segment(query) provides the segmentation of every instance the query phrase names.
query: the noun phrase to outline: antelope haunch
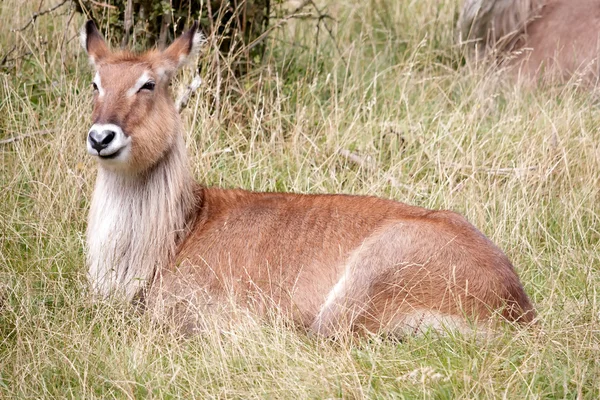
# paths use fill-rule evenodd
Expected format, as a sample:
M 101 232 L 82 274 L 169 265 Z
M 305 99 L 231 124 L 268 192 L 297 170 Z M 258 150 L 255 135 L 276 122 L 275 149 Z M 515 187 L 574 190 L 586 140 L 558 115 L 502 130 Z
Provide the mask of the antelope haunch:
M 202 314 L 226 312 L 232 303 L 262 315 L 273 310 L 322 335 L 362 331 L 416 331 L 446 325 L 463 329 L 468 321 L 488 321 L 495 313 L 510 321 L 530 322 L 536 314 L 508 258 L 488 239 L 461 216 L 449 211 L 434 211 L 373 197 L 338 195 L 304 195 L 284 193 L 260 193 L 204 187 L 194 182 L 189 172 L 180 119 L 168 91 L 169 79 L 187 59 L 196 55 L 202 39 L 196 24 L 164 50 L 138 54 L 110 51 L 91 20 L 83 27 L 81 40 L 95 69 L 93 124 L 87 136 L 87 151 L 98 160 L 98 174 L 92 201 L 87 234 L 89 278 L 97 293 L 104 296 L 118 294 L 129 300 L 142 299 L 151 311 L 175 316 L 191 327 L 200 324 Z
M 457 26 L 462 40 L 467 40 L 478 47 L 478 58 L 490 53 L 506 63 L 517 67 L 515 71 L 530 77 L 544 76 L 548 78 L 568 79 L 575 74 L 596 85 L 599 77 L 600 42 L 598 33 L 600 29 L 600 0 L 465 0 Z

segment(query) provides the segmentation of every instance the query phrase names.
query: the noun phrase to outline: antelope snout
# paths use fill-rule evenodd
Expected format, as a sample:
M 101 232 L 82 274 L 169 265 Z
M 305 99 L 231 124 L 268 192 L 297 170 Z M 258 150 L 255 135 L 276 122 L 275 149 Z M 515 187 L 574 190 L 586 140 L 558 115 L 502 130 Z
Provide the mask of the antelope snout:
M 87 137 L 87 149 L 89 154 L 100 157 L 102 159 L 118 159 L 120 161 L 125 161 L 128 157 L 131 138 L 127 136 L 119 126 L 114 124 L 94 124 L 89 131 Z
M 100 132 L 96 130 L 90 130 L 88 134 L 88 140 L 91 147 L 99 153 L 102 150 L 109 146 L 110 142 L 115 138 L 116 134 L 113 130 L 104 130 Z

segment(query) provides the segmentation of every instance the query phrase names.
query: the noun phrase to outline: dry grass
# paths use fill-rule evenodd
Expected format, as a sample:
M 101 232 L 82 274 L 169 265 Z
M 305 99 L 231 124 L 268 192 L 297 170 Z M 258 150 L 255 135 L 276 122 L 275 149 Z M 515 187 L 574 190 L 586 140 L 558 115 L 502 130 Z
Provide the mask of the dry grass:
M 600 398 L 600 385 L 600 115 L 597 94 L 572 84 L 534 89 L 506 80 L 498 72 L 463 66 L 461 54 L 452 41 L 458 4 L 456 0 L 333 2 L 328 7 L 335 19 L 335 45 L 322 28 L 317 41 L 314 21 L 294 21 L 272 37 L 264 67 L 251 77 L 222 91 L 217 104 L 217 73 L 208 56 L 205 60 L 205 85 L 183 114 L 195 176 L 206 184 L 249 189 L 374 194 L 428 207 L 453 209 L 464 214 L 509 254 L 540 314 L 540 332 L 508 331 L 484 342 L 458 336 L 409 338 L 400 344 L 373 338 L 357 344 L 324 343 L 277 322 L 255 322 L 185 340 L 119 304 L 95 304 L 86 296 L 82 234 L 96 167 L 85 154 L 84 133 L 89 122 L 91 76 L 75 36 L 83 18 L 60 13 L 41 18 L 23 33 L 9 31 L 25 23 L 38 4 L 7 0 L 0 4 L 0 56 L 13 47 L 33 53 L 0 71 L 0 141 L 31 135 L 0 145 L 0 397 L 237 398 L 360 398 L 364 397 L 435 398 Z

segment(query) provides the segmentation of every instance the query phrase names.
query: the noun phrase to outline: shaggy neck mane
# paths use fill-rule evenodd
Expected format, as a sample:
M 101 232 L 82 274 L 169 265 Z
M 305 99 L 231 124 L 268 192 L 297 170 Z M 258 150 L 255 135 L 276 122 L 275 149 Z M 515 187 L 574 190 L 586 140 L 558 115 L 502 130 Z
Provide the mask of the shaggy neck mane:
M 194 183 L 188 168 L 183 138 L 179 135 L 174 144 L 160 162 L 149 171 L 139 175 L 128 175 L 100 167 L 93 196 L 87 229 L 89 277 L 97 293 L 108 296 L 114 293 L 131 301 L 145 288 L 152 283 L 157 268 L 166 267 L 173 259 L 177 246 L 188 232 L 195 206 Z

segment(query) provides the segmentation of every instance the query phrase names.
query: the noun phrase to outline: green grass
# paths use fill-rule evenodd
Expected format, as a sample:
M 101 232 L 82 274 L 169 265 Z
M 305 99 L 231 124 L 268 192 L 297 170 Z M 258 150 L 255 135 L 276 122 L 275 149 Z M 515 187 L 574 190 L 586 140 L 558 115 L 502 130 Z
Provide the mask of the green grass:
M 37 4 L 6 0 L 0 4 L 0 56 L 16 44 L 17 52 L 32 51 L 32 55 L 6 65 L 0 72 L 0 140 L 32 135 L 0 146 L 0 397 L 151 398 L 600 398 L 600 105 L 596 93 L 573 84 L 536 88 L 520 84 L 489 68 L 468 66 L 453 40 L 458 0 L 330 2 L 335 44 L 322 26 L 318 38 L 314 21 L 292 20 L 271 37 L 264 66 L 240 82 L 225 81 L 219 91 L 214 53 L 203 57 L 205 84 L 182 115 L 195 176 L 205 184 L 265 191 L 332 192 L 377 195 L 427 207 L 458 210 L 503 248 L 513 261 L 540 315 L 540 331 L 503 331 L 484 341 L 462 336 L 408 338 L 400 343 L 371 338 L 355 343 L 324 343 L 280 322 L 253 321 L 185 340 L 124 305 L 92 302 L 86 291 L 83 250 L 86 215 L 96 167 L 85 151 L 84 138 L 91 110 L 90 70 L 75 37 L 84 17 L 71 18 L 66 9 L 38 19 L 31 29 L 16 34 L 10 30 L 26 23 Z M 175 90 L 190 77 L 187 70 L 174 83 Z

